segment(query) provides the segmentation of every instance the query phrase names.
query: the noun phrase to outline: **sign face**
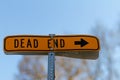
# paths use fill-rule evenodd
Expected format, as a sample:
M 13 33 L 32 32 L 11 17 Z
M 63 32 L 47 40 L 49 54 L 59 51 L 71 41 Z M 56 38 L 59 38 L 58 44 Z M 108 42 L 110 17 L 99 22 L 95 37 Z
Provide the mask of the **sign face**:
M 67 54 L 67 53 L 70 54 L 73 52 L 80 53 L 84 53 L 84 55 L 87 51 L 87 53 L 92 52 L 92 54 L 97 53 L 98 55 L 100 47 L 99 45 L 99 41 L 96 37 L 92 36 L 84 35 L 61 35 L 63 36 L 59 35 L 55 36 L 52 38 L 49 37 L 51 36 L 43 36 L 27 35 L 18 35 L 16 36 L 9 36 L 4 39 L 4 51 L 7 53 L 15 53 L 22 54 L 20 53 L 27 54 L 46 54 L 51 51 L 52 51 L 61 56 L 62 54 L 63 56 Z

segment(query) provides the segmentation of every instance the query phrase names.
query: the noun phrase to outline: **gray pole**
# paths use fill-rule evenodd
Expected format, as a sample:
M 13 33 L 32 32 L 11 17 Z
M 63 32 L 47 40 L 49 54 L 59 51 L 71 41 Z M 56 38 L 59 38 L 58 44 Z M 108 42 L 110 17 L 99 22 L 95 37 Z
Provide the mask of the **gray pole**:
M 55 80 L 55 54 L 52 52 L 51 51 L 48 55 L 48 80 Z

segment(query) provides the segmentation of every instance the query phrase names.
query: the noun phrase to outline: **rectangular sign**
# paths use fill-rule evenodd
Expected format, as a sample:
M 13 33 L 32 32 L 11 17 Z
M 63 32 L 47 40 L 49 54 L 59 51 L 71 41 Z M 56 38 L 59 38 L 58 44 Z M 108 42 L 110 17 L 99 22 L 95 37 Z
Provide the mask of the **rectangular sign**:
M 72 52 L 78 52 L 80 53 L 89 52 L 91 51 L 96 53 L 97 51 L 97 54 L 100 48 L 99 44 L 99 40 L 96 37 L 87 35 L 64 35 L 60 36 L 62 35 L 57 35 L 52 38 L 49 36 L 43 36 L 27 35 L 18 35 L 14 36 L 9 36 L 4 39 L 4 51 L 7 53 L 11 52 L 20 53 L 27 52 L 27 54 L 32 53 L 30 52 L 39 53 L 44 53 L 42 54 L 50 52 L 52 50 L 54 52 L 58 53 L 58 54 L 62 52 L 64 53 L 69 52 L 67 53 Z

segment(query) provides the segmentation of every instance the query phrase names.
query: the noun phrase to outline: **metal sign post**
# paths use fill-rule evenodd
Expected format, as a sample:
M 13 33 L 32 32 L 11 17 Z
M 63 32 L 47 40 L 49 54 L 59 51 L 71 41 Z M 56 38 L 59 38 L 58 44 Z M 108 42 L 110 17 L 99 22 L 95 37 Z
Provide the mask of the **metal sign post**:
M 52 52 L 51 51 L 48 55 L 48 80 L 55 80 L 55 54 Z

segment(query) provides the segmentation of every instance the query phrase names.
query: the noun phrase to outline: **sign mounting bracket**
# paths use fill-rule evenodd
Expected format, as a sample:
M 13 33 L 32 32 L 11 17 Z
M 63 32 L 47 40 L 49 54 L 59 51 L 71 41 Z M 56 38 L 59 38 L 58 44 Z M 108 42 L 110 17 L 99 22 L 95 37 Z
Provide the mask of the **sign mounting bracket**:
M 55 80 L 55 53 L 53 52 L 53 48 L 50 48 L 50 53 L 48 53 L 48 80 Z M 53 39 L 55 35 L 56 34 L 49 34 L 50 38 Z

